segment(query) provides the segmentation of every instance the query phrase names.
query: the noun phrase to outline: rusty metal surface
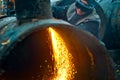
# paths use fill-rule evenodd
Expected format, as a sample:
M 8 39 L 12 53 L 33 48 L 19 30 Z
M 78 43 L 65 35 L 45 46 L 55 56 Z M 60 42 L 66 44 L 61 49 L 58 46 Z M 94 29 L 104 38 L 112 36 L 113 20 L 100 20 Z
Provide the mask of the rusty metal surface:
M 8 54 L 7 53 L 6 51 L 9 47 L 10 49 L 10 47 L 17 39 L 19 42 L 19 37 L 22 36 L 23 38 L 28 35 L 21 36 L 25 33 L 28 33 L 34 30 L 34 29 L 37 30 L 38 28 L 38 30 L 42 28 L 39 28 L 43 26 L 42 25 L 46 26 L 51 25 L 61 25 L 65 24 L 66 25 L 70 25 L 70 24 L 61 20 L 46 19 L 45 20 L 41 20 L 34 22 L 26 23 L 19 26 L 17 26 L 16 22 L 11 23 L 7 24 L 4 25 L 7 25 L 3 27 L 2 26 L 3 30 L 1 28 L 0 41 L 0 56 L 4 56 L 5 54 L 4 53 Z
M 94 62 L 96 65 L 94 67 L 96 66 L 95 71 L 96 69 L 96 74 L 94 73 L 97 77 L 94 78 L 101 78 L 101 79 L 104 80 L 108 79 L 109 80 L 114 80 L 112 71 L 111 69 L 112 67 L 109 60 L 108 56 L 105 54 L 107 53 L 103 47 L 96 38 L 92 35 L 87 35 L 90 34 L 83 31 L 80 30 L 80 31 L 76 29 L 74 29 L 74 26 L 68 23 L 61 20 L 47 19 L 43 19 L 45 20 L 39 20 L 34 22 L 30 22 L 19 25 L 17 25 L 14 21 L 10 23 L 3 27 L 1 28 L 3 29 L 0 36 L 0 61 L 10 54 L 9 50 L 14 49 L 14 45 L 19 42 L 20 42 L 33 32 L 35 31 L 42 30 L 48 27 L 52 27 L 50 26 L 56 27 L 56 29 L 60 34 L 60 35 L 64 36 L 64 40 L 66 40 L 67 44 L 68 46 L 70 42 L 69 41 L 72 41 L 76 47 L 76 49 L 78 49 L 77 46 L 78 44 L 76 43 L 79 43 L 79 45 L 78 47 L 82 46 L 80 44 L 80 42 L 84 43 L 84 46 L 87 46 L 88 50 L 89 48 L 90 50 L 93 54 L 94 57 L 95 55 L 95 62 Z M 105 78 L 103 79 L 102 78 L 101 76 L 102 76 L 106 76 L 107 77 L 103 77 Z M 74 38 L 76 39 L 75 43 L 73 39 Z M 69 46 L 70 48 L 75 46 Z M 89 62 L 93 62 L 93 59 L 92 61 L 90 60 Z M 92 53 L 89 53 L 89 57 L 91 54 Z M 80 79 L 78 78 L 76 78 L 76 80 Z M 67 37 L 69 36 L 69 40 L 68 39 Z M 101 68 L 101 64 L 103 64 L 102 66 Z M 102 75 L 99 76 L 100 73 Z M 78 52 L 80 51 L 78 50 L 77 50 Z M 66 35 L 63 34 L 65 33 Z M 109 74 L 106 73 L 108 72 Z M 91 68 L 90 66 L 89 68 Z M 93 74 L 92 76 L 94 76 Z M 68 43 L 67 41 L 68 40 Z M 96 44 L 93 44 L 94 43 Z
M 16 8 L 15 7 L 16 13 L 16 15 L 17 19 L 21 22 L 23 20 L 30 20 L 34 18 L 39 19 L 48 19 L 52 18 L 52 13 L 50 7 L 50 0 L 25 0 L 27 1 L 21 0 L 15 0 Z
M 11 23 L 16 21 L 16 17 L 6 17 L 1 19 L 0 20 L 0 30 L 5 26 Z
M 10 43 L 6 44 L 1 52 L 2 53 L 6 53 L 0 56 L 4 57 L 8 55 L 10 50 L 15 48 L 14 47 L 15 43 L 18 43 L 25 39 L 27 39 L 26 37 L 27 37 L 32 33 L 38 31 L 39 34 L 39 30 L 43 31 L 44 33 L 45 28 L 51 27 L 55 29 L 62 37 L 66 43 L 66 44 L 68 48 L 74 56 L 75 57 L 74 60 L 75 60 L 74 64 L 75 64 L 78 71 L 78 75 L 87 75 L 89 76 L 87 77 L 81 76 L 83 80 L 89 80 L 89 78 L 95 80 L 101 79 L 102 80 L 114 80 L 112 69 L 111 62 L 110 64 L 109 58 L 106 53 L 107 53 L 103 47 L 99 42 L 93 35 L 89 35 L 89 34 L 85 32 L 73 27 L 73 26 L 68 23 L 61 20 L 55 20 L 50 19 L 46 20 L 41 20 L 36 22 L 30 23 L 26 23 L 15 27 L 13 32 L 9 39 L 10 41 Z M 42 35 L 43 33 L 37 36 L 42 36 L 38 41 L 45 37 Z M 32 37 L 33 42 L 37 42 L 36 41 L 35 38 L 37 37 Z M 79 76 L 74 78 L 76 79 L 74 80 L 79 80 L 80 78 Z M 85 68 L 86 69 L 84 70 L 82 68 L 84 68 L 84 67 L 81 67 L 81 64 L 85 66 Z M 44 48 L 44 43 L 42 43 L 47 41 L 43 40 L 44 41 L 40 43 L 43 45 Z M 40 57 L 45 55 L 43 54 L 37 59 L 41 59 L 41 58 L 43 57 Z M 32 47 L 28 50 L 27 50 L 28 52 L 33 49 Z M 29 45 L 29 38 L 28 41 L 26 40 L 26 44 L 28 43 Z M 86 51 L 86 49 L 89 52 L 88 54 Z M 83 70 L 79 70 L 80 67 L 82 69 Z M 37 55 L 34 56 L 37 56 L 38 55 L 35 53 L 33 53 Z M 35 47 L 38 44 L 36 43 Z M 23 80 L 26 80 L 24 79 L 20 78 Z M 81 62 L 85 61 L 84 62 L 84 63 Z M 90 74 L 90 75 L 88 74 L 89 72 Z M 41 46 L 40 44 L 39 47 Z M 25 48 L 20 48 L 23 49 Z M 94 55 L 94 60 L 93 58 Z M 38 62 L 40 61 L 35 61 Z M 85 74 L 84 73 L 84 71 L 85 71 Z M 83 74 L 80 73 L 82 73 L 83 71 Z M 46 49 L 45 51 L 47 51 Z M 78 54 L 79 53 L 81 54 Z M 87 64 L 84 64 L 85 63 Z
M 5 47 L 6 45 L 10 44 L 11 40 L 10 42 L 10 37 L 14 31 L 15 30 L 13 30 L 16 25 L 15 21 L 16 23 L 16 18 L 14 17 L 8 17 L 0 19 L 0 59 L 2 59 L 2 55 L 5 55 L 1 52 Z

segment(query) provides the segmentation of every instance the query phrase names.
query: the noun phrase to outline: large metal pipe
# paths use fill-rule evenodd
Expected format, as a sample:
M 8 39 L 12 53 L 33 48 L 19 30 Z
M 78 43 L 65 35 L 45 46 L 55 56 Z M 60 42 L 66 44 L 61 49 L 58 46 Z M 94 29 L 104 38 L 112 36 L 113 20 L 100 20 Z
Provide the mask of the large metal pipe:
M 83 31 L 76 28 L 72 25 L 68 23 L 61 20 L 58 20 L 48 19 L 52 17 L 51 16 L 47 10 L 51 10 L 50 9 L 49 7 L 44 9 L 44 5 L 49 6 L 46 4 L 50 1 L 48 0 L 33 0 L 35 1 L 30 0 L 22 5 L 22 0 L 16 0 L 16 8 L 17 18 L 19 22 L 20 23 L 24 23 L 26 24 L 18 25 L 17 27 L 16 22 L 14 22 L 6 25 L 4 33 L 1 33 L 0 37 L 7 38 L 9 39 L 5 40 L 6 41 L 1 40 L 0 45 L 0 80 L 4 80 L 2 79 L 9 80 L 114 80 L 114 74 L 112 66 L 106 51 L 103 47 L 95 37 Z M 30 23 L 33 19 L 37 19 L 40 21 L 38 21 Z M 33 7 L 27 7 L 31 5 L 29 4 L 34 4 Z M 48 31 L 51 27 L 54 31 Z M 42 11 L 38 12 L 36 11 L 39 10 L 44 10 Z M 45 20 L 40 20 L 38 19 L 47 19 Z M 54 46 L 56 47 L 53 47 L 53 43 L 55 43 Z M 55 57 L 57 54 L 58 58 Z M 35 7 L 40 7 L 38 8 L 33 8 Z M 55 51 L 59 51 L 58 53 Z M 39 4 L 40 6 L 37 5 Z
M 41 20 L 37 22 L 31 23 L 23 24 L 15 28 L 11 29 L 14 30 L 12 34 L 8 34 L 10 37 L 6 44 L 4 41 L 2 48 L 3 50 L 0 51 L 1 55 L 0 56 L 2 60 L 1 61 L 0 59 L 1 63 L 0 69 L 3 71 L 0 71 L 0 80 L 4 79 L 7 80 L 58 80 L 115 80 L 114 78 L 114 74 L 112 66 L 106 51 L 103 47 L 95 37 L 76 28 L 68 23 L 61 20 L 46 19 L 48 20 Z M 51 28 L 54 30 L 49 30 Z M 54 48 L 53 46 L 54 43 Z M 58 56 L 57 58 L 55 57 Z M 54 66 L 56 65 L 57 67 Z
M 22 23 L 36 20 L 37 19 L 47 19 L 52 18 L 52 14 L 50 6 L 50 0 L 15 0 L 15 7 L 17 19 L 19 23 Z

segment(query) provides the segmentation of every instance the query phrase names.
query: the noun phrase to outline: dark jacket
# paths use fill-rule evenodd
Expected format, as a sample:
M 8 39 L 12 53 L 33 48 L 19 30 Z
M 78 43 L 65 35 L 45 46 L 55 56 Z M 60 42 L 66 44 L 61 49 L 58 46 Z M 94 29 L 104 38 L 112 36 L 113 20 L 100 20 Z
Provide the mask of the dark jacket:
M 98 15 L 96 13 L 95 8 L 90 14 L 86 14 L 81 16 L 77 15 L 75 8 L 75 3 L 73 3 L 69 8 L 67 12 L 67 18 L 68 22 L 74 25 L 79 28 L 89 32 L 96 36 L 98 39 L 99 37 L 99 29 L 100 19 Z

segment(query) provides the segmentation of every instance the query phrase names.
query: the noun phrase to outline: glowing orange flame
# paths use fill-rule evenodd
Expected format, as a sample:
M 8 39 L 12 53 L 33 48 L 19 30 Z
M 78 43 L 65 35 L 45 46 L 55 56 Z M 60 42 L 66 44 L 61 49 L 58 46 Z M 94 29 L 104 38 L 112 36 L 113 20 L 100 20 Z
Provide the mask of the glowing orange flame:
M 74 66 L 75 67 L 73 63 L 72 62 L 72 56 L 70 52 L 69 54 L 69 52 L 65 44 L 65 43 L 61 37 L 56 31 L 51 28 L 49 28 L 49 29 L 51 36 L 52 40 L 53 54 L 53 58 L 55 62 L 54 69 L 54 78 L 53 76 L 52 80 L 71 80 L 74 78 L 74 74 L 76 73 Z

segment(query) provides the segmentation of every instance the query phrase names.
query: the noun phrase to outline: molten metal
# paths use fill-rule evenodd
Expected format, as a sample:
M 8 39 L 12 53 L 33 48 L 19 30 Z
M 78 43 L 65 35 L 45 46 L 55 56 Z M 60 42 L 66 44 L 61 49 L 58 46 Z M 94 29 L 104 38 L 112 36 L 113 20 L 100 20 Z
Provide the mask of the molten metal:
M 75 67 L 72 61 L 73 58 L 71 54 L 68 50 L 66 46 L 64 41 L 58 33 L 50 27 L 49 30 L 49 31 L 51 35 L 52 45 L 53 53 L 54 67 L 54 75 L 52 79 L 50 80 L 73 80 L 74 76 L 77 72 L 76 73 Z

